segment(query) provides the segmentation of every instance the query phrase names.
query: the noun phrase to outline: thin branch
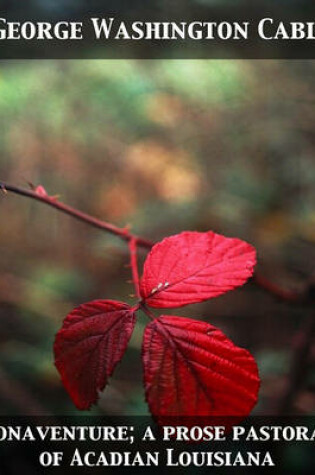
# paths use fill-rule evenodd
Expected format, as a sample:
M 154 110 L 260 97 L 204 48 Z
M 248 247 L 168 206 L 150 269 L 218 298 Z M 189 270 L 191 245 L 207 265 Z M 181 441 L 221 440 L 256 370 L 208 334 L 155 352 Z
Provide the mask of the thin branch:
M 42 192 L 40 193 L 35 190 L 30 190 L 11 185 L 0 181 L 0 190 L 2 190 L 4 194 L 10 192 L 30 198 L 39 201 L 94 227 L 108 232 L 117 236 L 127 242 L 134 240 L 137 244 L 137 246 L 147 249 L 151 249 L 154 244 L 154 242 L 148 240 L 130 233 L 127 228 L 120 228 L 110 223 L 100 220 L 89 215 L 59 201 L 56 197 L 52 197 Z M 258 286 L 277 298 L 290 303 L 303 303 L 306 299 L 306 292 L 296 292 L 283 289 L 256 273 L 255 272 L 253 282 Z
M 141 303 L 140 301 L 140 309 L 148 316 L 150 320 L 155 320 L 157 318 L 153 313 L 146 305 L 143 300 Z
M 294 408 L 294 403 L 299 392 L 303 386 L 306 376 L 308 368 L 308 357 L 314 340 L 315 328 L 315 313 L 313 311 L 307 315 L 301 325 L 300 329 L 294 338 L 294 348 L 290 371 L 288 375 L 286 388 L 279 402 L 278 413 L 280 415 L 287 415 L 291 413 Z
M 136 296 L 139 300 L 141 298 L 140 291 L 139 277 L 137 259 L 137 240 L 133 237 L 129 240 L 128 244 L 130 253 L 130 259 L 132 274 L 132 278 L 135 290 Z
M 127 242 L 132 239 L 136 239 L 139 246 L 149 249 L 153 246 L 153 243 L 143 238 L 135 236 L 129 232 L 126 228 L 120 228 L 110 223 L 100 220 L 89 215 L 59 201 L 54 197 L 40 194 L 35 191 L 22 188 L 7 184 L 3 182 L 0 182 L 0 189 L 5 193 L 10 192 L 37 200 L 59 210 L 60 211 L 73 217 L 92 226 L 106 231 L 119 237 Z
M 307 300 L 307 295 L 305 291 L 300 292 L 292 290 L 284 289 L 275 284 L 256 272 L 253 277 L 253 283 L 260 287 L 262 289 L 266 291 L 278 299 L 284 301 L 291 303 L 303 303 Z

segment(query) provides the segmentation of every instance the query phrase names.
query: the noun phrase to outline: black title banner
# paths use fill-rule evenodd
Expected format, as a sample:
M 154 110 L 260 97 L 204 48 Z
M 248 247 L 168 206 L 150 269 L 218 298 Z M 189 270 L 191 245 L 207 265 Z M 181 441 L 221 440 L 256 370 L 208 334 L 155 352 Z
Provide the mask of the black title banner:
M 92 416 L 44 417 L 2 417 L 0 419 L 0 470 L 2 474 L 25 473 L 32 475 L 39 473 L 89 473 L 106 470 L 110 473 L 182 473 L 183 469 L 201 474 L 209 474 L 214 469 L 216 474 L 225 474 L 227 470 L 234 474 L 251 474 L 261 470 L 266 470 L 270 473 L 290 475 L 311 473 L 314 466 L 314 448 L 315 432 L 314 417 L 251 417 L 244 421 L 237 421 L 225 417 L 224 419 L 186 418 L 173 420 L 168 418 L 167 424 L 155 425 L 150 417 L 139 416 L 111 417 Z
M 315 9 L 314 2 L 296 2 L 292 0 L 285 3 L 278 1 L 276 6 L 268 2 L 252 5 L 247 2 L 238 1 L 231 3 L 227 1 L 215 2 L 174 2 L 170 5 L 156 1 L 144 6 L 137 2 L 127 4 L 122 1 L 114 5 L 110 2 L 90 2 L 89 8 L 85 8 L 85 2 L 80 2 L 74 7 L 50 9 L 46 6 L 51 2 L 43 2 L 40 8 L 13 8 L 14 4 L 0 9 L 0 59 L 82 59 L 103 58 L 126 59 L 187 59 L 236 58 L 261 59 L 266 58 L 309 59 L 315 58 Z

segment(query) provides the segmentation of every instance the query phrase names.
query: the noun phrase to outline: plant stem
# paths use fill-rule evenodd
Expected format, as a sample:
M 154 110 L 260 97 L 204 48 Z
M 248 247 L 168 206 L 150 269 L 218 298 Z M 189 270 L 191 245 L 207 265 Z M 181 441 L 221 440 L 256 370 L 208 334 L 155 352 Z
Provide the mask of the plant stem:
M 287 415 L 293 412 L 295 399 L 302 387 L 306 377 L 308 368 L 308 357 L 314 340 L 315 328 L 315 314 L 313 309 L 312 312 L 307 314 L 302 323 L 300 328 L 294 338 L 293 344 L 294 348 L 291 365 L 287 380 L 287 384 L 284 393 L 280 399 L 277 413 L 280 415 Z
M 292 303 L 303 303 L 306 298 L 306 294 L 303 292 L 294 291 L 281 288 L 264 277 L 257 273 L 255 273 L 253 278 L 253 282 L 258 286 L 271 294 L 275 297 L 281 300 Z
M 3 182 L 0 182 L 0 188 L 4 193 L 9 191 L 13 193 L 37 200 L 59 210 L 60 211 L 71 216 L 92 226 L 106 231 L 115 235 L 128 242 L 132 239 L 136 239 L 138 245 L 145 248 L 150 249 L 153 245 L 153 243 L 143 238 L 135 236 L 129 232 L 126 228 L 120 228 L 110 223 L 98 219 L 76 209 L 57 200 L 56 198 L 39 194 L 35 191 L 22 188 L 7 184 Z
M 140 291 L 139 277 L 137 259 L 137 242 L 136 238 L 133 237 L 129 240 L 128 245 L 130 253 L 130 259 L 132 274 L 132 278 L 135 290 L 136 297 L 139 299 L 141 298 Z
M 74 208 L 61 202 L 57 198 L 42 194 L 35 191 L 22 188 L 5 183 L 0 181 L 0 189 L 3 193 L 10 192 L 30 198 L 46 204 L 87 224 L 115 235 L 127 242 L 134 240 L 137 246 L 150 250 L 154 244 L 154 242 L 130 233 L 127 228 L 121 228 L 110 223 L 100 220 Z M 261 288 L 277 298 L 289 303 L 304 303 L 306 299 L 306 292 L 296 292 L 283 289 L 256 273 L 255 274 L 253 280 L 254 283 Z
M 143 301 L 141 302 L 140 303 L 140 309 L 148 316 L 150 320 L 155 320 L 157 318 L 153 313 L 153 311 L 152 313 Z

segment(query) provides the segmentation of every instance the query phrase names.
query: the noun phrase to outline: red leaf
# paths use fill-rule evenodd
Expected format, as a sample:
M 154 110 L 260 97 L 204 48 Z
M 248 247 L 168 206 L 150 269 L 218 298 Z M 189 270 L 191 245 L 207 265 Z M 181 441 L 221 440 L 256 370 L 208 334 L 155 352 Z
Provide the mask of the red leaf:
M 68 314 L 56 336 L 54 347 L 55 357 L 55 364 L 61 376 L 64 385 L 75 405 L 80 409 L 87 409 L 98 400 L 98 391 L 103 390 L 117 363 L 121 360 L 135 325 L 135 314 L 130 306 L 122 302 L 107 300 L 96 300 L 81 305 Z
M 242 418 L 248 415 L 256 403 L 259 386 L 258 370 L 255 361 L 248 351 L 236 346 L 219 330 L 206 322 L 173 316 L 161 316 L 150 323 L 146 328 L 144 336 L 143 349 L 144 377 L 147 400 L 152 414 L 158 418 L 173 416 L 236 416 Z
M 253 268 L 256 262 L 256 253 L 254 247 L 239 239 L 225 237 L 210 231 L 206 233 L 192 232 L 186 232 L 166 238 L 154 246 L 145 261 L 143 276 L 141 282 L 141 295 L 148 305 L 158 308 L 172 308 L 203 301 L 224 293 L 236 287 L 243 285 L 253 272 Z

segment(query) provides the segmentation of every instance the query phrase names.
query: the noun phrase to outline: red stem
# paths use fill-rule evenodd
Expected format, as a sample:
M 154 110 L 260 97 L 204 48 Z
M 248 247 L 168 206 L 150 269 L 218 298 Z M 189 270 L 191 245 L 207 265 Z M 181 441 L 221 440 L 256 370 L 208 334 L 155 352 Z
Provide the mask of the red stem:
M 141 298 L 140 291 L 139 277 L 137 259 L 137 239 L 133 237 L 129 240 L 128 244 L 130 253 L 130 259 L 132 274 L 132 278 L 135 290 L 136 296 L 139 300 Z
M 307 376 L 307 373 L 311 364 L 309 358 L 314 340 L 315 330 L 315 314 L 313 310 L 311 313 L 306 314 L 300 328 L 294 338 L 294 345 L 291 365 L 287 379 L 287 383 L 282 396 L 279 401 L 279 405 L 277 409 L 277 414 L 282 415 L 289 415 L 294 409 L 294 405 L 297 395 L 301 390 L 305 384 L 305 380 Z
M 143 301 L 141 302 L 140 303 L 140 309 L 148 316 L 150 320 L 155 320 L 157 318 L 153 313 L 153 311 L 152 313 Z
M 291 290 L 284 289 L 279 287 L 278 286 L 259 274 L 255 273 L 253 279 L 254 283 L 277 298 L 281 300 L 286 301 L 292 303 L 304 303 L 306 295 L 304 292 L 299 292 Z
M 37 200 L 59 210 L 60 211 L 71 216 L 96 228 L 106 231 L 119 237 L 129 243 L 132 241 L 138 246 L 147 249 L 151 249 L 154 244 L 153 242 L 130 233 L 126 228 L 120 228 L 110 223 L 100 220 L 89 215 L 63 203 L 57 200 L 56 198 L 40 194 L 35 191 L 26 189 L 0 182 L 0 188 L 4 193 L 8 191 L 20 195 Z M 306 297 L 306 292 L 296 292 L 290 291 L 280 288 L 263 277 L 255 273 L 253 281 L 257 285 L 274 296 L 290 303 L 301 303 L 305 302 Z
M 0 189 L 4 192 L 8 191 L 37 200 L 59 210 L 64 213 L 69 215 L 92 226 L 106 231 L 119 237 L 128 242 L 135 237 L 139 246 L 149 249 L 153 246 L 153 243 L 145 239 L 133 235 L 125 228 L 120 228 L 110 223 L 98 219 L 76 209 L 57 200 L 56 198 L 39 194 L 35 191 L 29 190 L 6 184 L 7 183 L 0 182 Z

